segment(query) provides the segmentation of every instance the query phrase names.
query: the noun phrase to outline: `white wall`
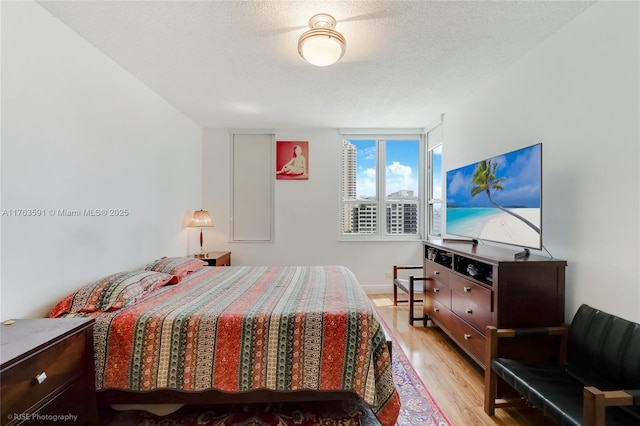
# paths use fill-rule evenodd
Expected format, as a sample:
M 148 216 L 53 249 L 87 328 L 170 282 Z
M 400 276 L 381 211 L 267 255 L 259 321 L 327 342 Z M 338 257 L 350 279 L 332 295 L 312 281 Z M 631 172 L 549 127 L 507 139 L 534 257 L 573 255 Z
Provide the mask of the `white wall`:
M 448 170 L 490 156 L 538 142 L 543 142 L 543 243 L 554 256 L 568 261 L 566 291 L 566 314 L 569 321 L 580 304 L 584 303 L 640 322 L 640 199 L 639 64 L 639 2 L 602 2 L 596 4 L 475 93 L 462 105 L 446 113 L 445 124 L 444 168 Z
M 203 165 L 203 205 L 210 210 L 216 223 L 216 227 L 205 231 L 205 248 L 210 251 L 224 249 L 232 250 L 232 264 L 251 265 L 345 265 L 355 273 L 360 283 L 370 292 L 391 292 L 391 280 L 386 274 L 391 272 L 393 263 L 404 264 L 421 263 L 422 244 L 417 242 L 350 242 L 338 241 L 339 231 L 340 164 L 342 139 L 337 130 L 299 129 L 276 129 L 275 140 L 309 141 L 309 180 L 279 180 L 275 181 L 275 243 L 228 243 L 229 179 L 229 133 L 223 129 L 205 129 Z
M 2 240 L 0 285 L 2 318 L 44 316 L 57 300 L 80 286 L 111 273 L 136 268 L 160 256 L 188 254 L 187 230 L 183 226 L 184 218 L 200 206 L 202 194 L 202 129 L 34 2 L 2 2 L 2 109 L 1 230 Z M 117 209 L 129 209 L 126 217 L 64 217 L 50 215 L 50 209 Z M 38 217 L 15 217 L 12 209 L 44 209 L 47 215 Z

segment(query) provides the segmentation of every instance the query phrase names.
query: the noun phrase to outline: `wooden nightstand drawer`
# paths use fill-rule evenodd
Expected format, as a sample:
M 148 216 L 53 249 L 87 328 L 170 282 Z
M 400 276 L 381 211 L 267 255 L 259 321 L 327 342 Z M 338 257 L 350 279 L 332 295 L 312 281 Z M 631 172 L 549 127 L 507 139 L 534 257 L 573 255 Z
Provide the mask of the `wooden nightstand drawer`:
M 39 424 L 48 424 L 40 416 L 51 416 L 70 415 L 75 416 L 74 424 L 95 424 L 96 418 L 93 347 L 93 319 L 19 319 L 10 325 L 0 324 L 2 336 L 0 377 L 1 415 L 1 424 L 11 425 L 24 423 L 29 424 L 35 421 Z
M 207 262 L 209 266 L 231 266 L 231 252 L 208 252 L 205 257 L 201 259 Z
M 14 368 L 2 374 L 2 418 L 6 418 L 7 413 L 20 413 L 25 412 L 40 400 L 84 374 L 86 370 L 85 346 L 86 342 L 84 334 L 78 334 L 70 337 L 65 341 L 59 343 L 23 361 L 18 368 Z M 39 383 L 37 377 L 43 381 Z

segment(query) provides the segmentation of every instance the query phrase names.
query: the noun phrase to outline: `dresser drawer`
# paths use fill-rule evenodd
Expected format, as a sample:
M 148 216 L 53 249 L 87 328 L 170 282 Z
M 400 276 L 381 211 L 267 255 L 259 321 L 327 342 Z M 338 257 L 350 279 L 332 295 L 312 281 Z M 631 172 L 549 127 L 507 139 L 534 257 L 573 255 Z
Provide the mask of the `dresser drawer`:
M 444 266 L 429 260 L 425 260 L 424 265 L 425 268 L 424 271 L 425 276 L 432 278 L 446 285 L 449 283 L 450 268 Z
M 450 278 L 449 285 L 451 289 L 465 295 L 470 299 L 473 299 L 475 303 L 481 306 L 488 311 L 492 311 L 492 291 L 478 284 L 472 282 L 454 274 Z
M 484 334 L 487 325 L 493 325 L 492 304 L 492 291 L 488 289 L 457 276 L 453 275 L 450 280 L 450 284 L 452 292 L 451 308 L 458 316 Z
M 484 335 L 486 327 L 493 324 L 493 320 L 492 313 L 481 306 L 483 305 L 476 304 L 474 300 L 467 297 L 456 291 L 452 292 L 452 311 L 459 317 Z
M 458 345 L 462 348 L 484 368 L 484 362 L 485 344 L 486 340 L 485 336 L 469 325 L 454 315 L 453 315 L 448 320 L 447 325 L 449 332 L 451 338 L 455 340 Z
M 437 324 L 444 328 L 448 328 L 452 314 L 449 308 L 446 307 L 434 300 L 430 300 L 432 301 L 427 305 L 425 305 L 425 315 L 431 319 Z
M 78 333 L 22 360 L 11 368 L 3 372 L 0 378 L 1 384 L 2 402 L 1 413 L 3 419 L 7 419 L 9 414 L 28 412 L 36 404 L 50 395 L 70 384 L 75 380 L 87 373 L 87 339 L 85 333 Z M 41 384 L 36 378 L 40 376 Z
M 451 291 L 449 287 L 445 284 L 441 282 L 434 279 L 424 280 L 424 288 L 425 294 L 447 307 L 449 310 L 451 305 Z

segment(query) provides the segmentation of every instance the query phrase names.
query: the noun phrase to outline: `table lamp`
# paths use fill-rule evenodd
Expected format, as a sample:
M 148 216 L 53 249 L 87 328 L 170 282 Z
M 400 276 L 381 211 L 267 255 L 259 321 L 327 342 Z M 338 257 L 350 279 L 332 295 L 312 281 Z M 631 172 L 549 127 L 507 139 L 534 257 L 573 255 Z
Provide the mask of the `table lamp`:
M 209 212 L 201 209 L 194 212 L 193 216 L 188 226 L 189 227 L 200 228 L 200 251 L 194 255 L 196 256 L 194 257 L 201 258 L 207 257 L 203 249 L 203 227 L 212 227 L 214 226 L 211 218 Z

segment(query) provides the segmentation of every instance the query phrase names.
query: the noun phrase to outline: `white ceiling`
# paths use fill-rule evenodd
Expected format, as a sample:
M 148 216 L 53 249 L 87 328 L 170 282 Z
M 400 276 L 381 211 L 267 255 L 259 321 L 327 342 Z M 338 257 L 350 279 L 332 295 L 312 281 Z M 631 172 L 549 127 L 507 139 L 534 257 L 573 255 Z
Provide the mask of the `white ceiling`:
M 41 5 L 173 105 L 204 127 L 242 128 L 348 128 L 423 127 L 559 29 L 591 5 L 588 1 L 530 1 L 134 1 L 40 1 Z M 337 20 L 336 29 L 347 39 L 347 50 L 341 61 L 331 67 L 315 67 L 305 62 L 297 53 L 297 39 L 308 27 L 309 17 L 320 12 L 332 14 Z

